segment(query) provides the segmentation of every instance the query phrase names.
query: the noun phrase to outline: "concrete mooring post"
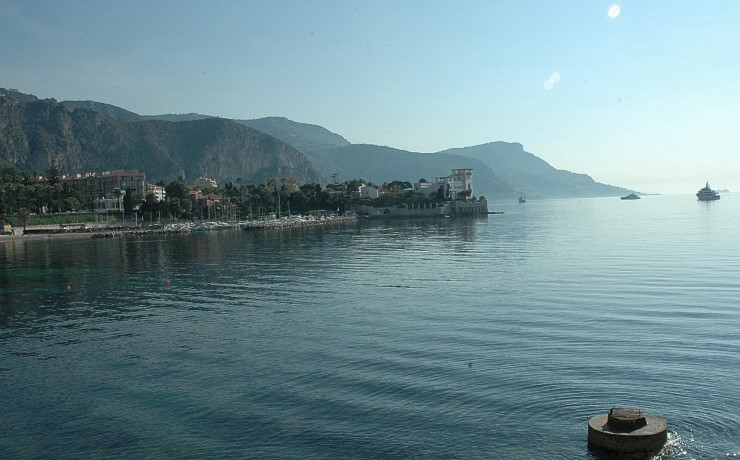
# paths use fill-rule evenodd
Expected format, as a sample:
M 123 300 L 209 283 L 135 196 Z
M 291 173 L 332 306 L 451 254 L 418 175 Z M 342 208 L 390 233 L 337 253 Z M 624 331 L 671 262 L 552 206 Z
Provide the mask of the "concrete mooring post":
M 608 414 L 596 415 L 589 420 L 588 427 L 588 445 L 592 448 L 601 449 L 619 453 L 630 453 L 651 452 L 659 449 L 667 442 L 667 422 L 659 417 L 645 415 L 639 409 L 625 408 L 612 408 Z

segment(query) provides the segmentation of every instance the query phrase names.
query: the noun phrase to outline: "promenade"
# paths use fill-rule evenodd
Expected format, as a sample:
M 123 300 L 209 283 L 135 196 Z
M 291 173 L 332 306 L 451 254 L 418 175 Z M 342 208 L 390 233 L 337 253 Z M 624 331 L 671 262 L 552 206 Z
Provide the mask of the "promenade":
M 53 225 L 37 226 L 28 226 L 25 233 L 21 235 L 6 235 L 0 236 L 0 244 L 10 242 L 79 239 L 89 238 L 100 239 L 172 234 L 213 231 L 238 228 L 249 231 L 269 230 L 319 226 L 357 222 L 357 215 L 344 216 L 301 217 L 297 216 L 274 219 L 265 219 L 229 222 L 218 221 L 198 222 L 178 222 L 154 226 L 113 226 L 89 224 L 83 224 L 68 226 Z

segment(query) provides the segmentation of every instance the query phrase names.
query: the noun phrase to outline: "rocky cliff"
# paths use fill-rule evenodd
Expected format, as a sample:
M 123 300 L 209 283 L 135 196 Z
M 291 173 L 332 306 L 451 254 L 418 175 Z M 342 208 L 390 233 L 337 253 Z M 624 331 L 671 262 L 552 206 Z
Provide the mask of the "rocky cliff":
M 261 182 L 272 177 L 294 177 L 304 182 L 321 182 L 321 177 L 302 153 L 293 147 L 262 132 L 227 119 L 213 118 L 176 123 L 158 120 L 124 121 L 106 116 L 97 111 L 86 108 L 71 109 L 53 99 L 38 100 L 32 97 L 21 98 L 12 91 L 0 90 L 0 163 L 31 171 L 45 172 L 54 161 L 62 173 L 69 173 L 123 169 L 136 169 L 145 173 L 150 181 L 162 179 L 168 181 L 183 175 L 188 181 L 203 175 L 213 178 L 220 182 L 241 178 L 246 182 Z

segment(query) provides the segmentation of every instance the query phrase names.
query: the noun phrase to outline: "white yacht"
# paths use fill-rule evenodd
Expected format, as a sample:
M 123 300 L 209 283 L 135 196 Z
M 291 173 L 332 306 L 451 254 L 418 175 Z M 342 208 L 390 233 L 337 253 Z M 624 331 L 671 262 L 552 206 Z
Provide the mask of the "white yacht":
M 720 195 L 715 191 L 711 189 L 708 181 L 705 186 L 696 193 L 696 195 L 699 201 L 711 201 L 720 199 Z

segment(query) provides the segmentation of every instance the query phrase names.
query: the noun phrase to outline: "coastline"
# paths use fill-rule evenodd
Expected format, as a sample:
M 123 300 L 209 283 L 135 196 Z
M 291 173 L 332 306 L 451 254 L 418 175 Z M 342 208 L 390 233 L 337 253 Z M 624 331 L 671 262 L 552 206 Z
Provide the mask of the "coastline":
M 5 244 L 21 242 L 86 239 L 106 239 L 164 234 L 168 235 L 188 233 L 199 231 L 208 231 L 229 228 L 236 228 L 253 231 L 257 230 L 280 229 L 300 227 L 319 226 L 358 221 L 357 216 L 336 216 L 320 219 L 309 219 L 293 220 L 289 219 L 245 221 L 236 223 L 218 222 L 211 222 L 199 224 L 185 223 L 176 223 L 154 228 L 128 227 L 87 229 L 82 231 L 57 231 L 40 231 L 28 227 L 29 232 L 19 235 L 0 235 L 0 244 Z
M 158 234 L 173 234 L 190 232 L 190 229 L 175 227 L 143 228 L 131 227 L 129 228 L 107 228 L 89 229 L 81 231 L 44 231 L 42 232 L 34 230 L 20 235 L 6 235 L 0 236 L 0 244 L 5 243 L 32 241 L 42 241 L 88 239 L 113 238 L 117 238 L 129 236 L 140 236 Z
M 0 236 L 0 244 L 6 243 L 39 241 L 60 240 L 68 240 L 93 238 L 94 233 L 84 232 L 67 232 L 65 233 L 52 233 L 16 235 L 6 235 Z

